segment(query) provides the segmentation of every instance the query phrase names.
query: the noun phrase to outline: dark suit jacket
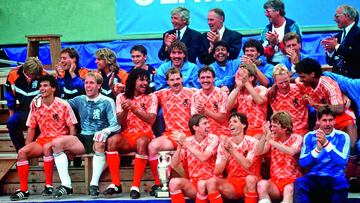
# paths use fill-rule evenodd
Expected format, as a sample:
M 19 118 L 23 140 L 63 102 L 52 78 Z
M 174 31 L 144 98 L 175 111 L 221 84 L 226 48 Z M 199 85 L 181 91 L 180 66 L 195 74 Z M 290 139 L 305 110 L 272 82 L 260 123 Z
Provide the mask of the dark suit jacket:
M 359 27 L 355 24 L 350 30 L 343 41 L 335 52 L 331 58 L 326 54 L 326 60 L 328 64 L 333 66 L 333 72 L 352 78 L 360 78 L 360 31 Z M 340 43 L 343 32 L 343 30 L 335 36 Z
M 230 30 L 226 28 L 225 29 L 225 30 L 221 40 L 227 42 L 230 48 L 231 49 L 227 51 L 230 53 L 228 60 L 233 60 L 237 58 L 238 58 L 241 48 L 241 43 L 242 35 L 236 31 Z M 207 38 L 207 32 L 206 32 L 202 34 L 201 39 L 201 48 L 199 57 L 199 61 L 203 64 L 209 65 L 215 61 L 214 56 L 213 58 L 213 53 L 209 54 L 208 52 L 209 46 L 209 41 Z
M 187 28 L 181 40 L 179 41 L 184 42 L 186 46 L 188 51 L 187 57 L 189 62 L 196 63 L 196 58 L 197 58 L 200 47 L 200 41 L 201 33 L 188 27 Z M 170 60 L 170 58 L 169 54 L 165 49 L 165 43 L 163 42 L 161 47 L 158 53 L 158 56 L 160 60 L 166 60 L 166 59 Z M 163 40 L 166 33 L 170 34 L 174 34 L 176 33 L 174 29 L 170 30 L 163 34 Z

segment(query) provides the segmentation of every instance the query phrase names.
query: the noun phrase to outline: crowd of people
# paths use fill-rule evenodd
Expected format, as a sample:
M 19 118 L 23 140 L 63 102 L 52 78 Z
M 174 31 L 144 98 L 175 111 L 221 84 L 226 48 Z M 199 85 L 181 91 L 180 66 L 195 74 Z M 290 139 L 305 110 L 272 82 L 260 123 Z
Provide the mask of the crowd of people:
M 39 59 L 30 56 L 23 65 L 11 70 L 7 78 L 5 95 L 10 114 L 7 124 L 11 139 L 18 153 L 17 169 L 21 187 L 9 197 L 12 201 L 27 199 L 30 195 L 28 190 L 29 158 L 43 156 L 45 179 L 44 195 L 53 195 L 56 199 L 73 193 L 68 164 L 73 155 L 93 154 L 92 178 L 90 184 L 90 196 L 100 196 L 99 181 L 102 172 L 107 163 L 111 177 L 111 184 L 102 192 L 106 197 L 123 193 L 119 171 L 121 153 L 135 152 L 133 180 L 130 190 L 130 198 L 140 199 L 140 181 L 148 163 L 154 178 L 151 196 L 162 187 L 158 172 L 158 151 L 174 151 L 170 166 L 177 175 L 170 179 L 169 188 L 172 203 L 183 203 L 188 196 L 200 203 L 219 203 L 226 199 L 244 198 L 246 203 L 259 202 L 266 203 L 276 199 L 285 202 L 345 202 L 350 186 L 357 188 L 357 150 L 358 131 L 356 120 L 360 115 L 359 99 L 360 75 L 356 67 L 360 62 L 360 31 L 357 25 L 359 14 L 353 6 L 342 5 L 337 8 L 334 20 L 342 30 L 338 35 L 322 40 L 328 64 L 333 66 L 332 72 L 324 72 L 318 62 L 301 53 L 302 42 L 300 26 L 293 20 L 285 17 L 285 6 L 281 0 L 267 0 L 263 7 L 269 23 L 261 34 L 261 40 L 249 39 L 241 48 L 241 34 L 224 26 L 225 14 L 220 8 L 211 9 L 208 13 L 209 31 L 202 34 L 189 28 L 189 11 L 183 7 L 174 8 L 171 12 L 171 20 L 174 29 L 165 32 L 158 57 L 165 62 L 157 68 L 146 64 L 147 50 L 143 45 L 135 45 L 130 51 L 134 67 L 128 74 L 118 66 L 115 52 L 107 48 L 100 48 L 95 54 L 97 71 L 79 67 L 79 55 L 74 48 L 64 48 L 54 75 L 46 73 Z M 62 184 L 55 189 L 52 180 L 55 164 Z M 26 139 L 22 133 L 26 126 L 28 130 Z M 205 65 L 196 66 L 196 60 Z M 244 55 L 238 56 L 242 47 Z

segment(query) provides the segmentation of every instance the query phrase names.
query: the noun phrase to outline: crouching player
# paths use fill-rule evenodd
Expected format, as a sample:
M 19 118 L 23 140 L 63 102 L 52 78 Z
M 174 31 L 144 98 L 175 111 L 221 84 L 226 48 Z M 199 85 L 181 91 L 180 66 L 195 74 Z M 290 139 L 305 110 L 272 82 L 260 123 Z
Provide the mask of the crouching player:
M 258 159 L 260 158 L 255 155 L 255 151 L 258 141 L 256 138 L 246 135 L 245 134 L 248 124 L 247 118 L 244 114 L 236 112 L 230 113 L 229 125 L 232 135 L 231 137 L 222 137 L 218 149 L 215 171 L 215 175 L 221 175 L 225 169 L 228 176 L 224 178 L 213 177 L 206 182 L 206 187 L 210 203 L 219 203 L 223 202 L 222 197 L 229 199 L 238 199 L 245 196 L 245 203 L 257 203 L 256 183 L 260 180 L 259 162 Z
M 172 203 L 185 203 L 184 195 L 194 200 L 195 196 L 198 202 L 198 198 L 202 199 L 202 196 L 198 192 L 198 186 L 203 187 L 206 180 L 214 176 L 214 170 L 218 143 L 219 139 L 217 135 L 209 134 L 210 126 L 207 117 L 199 114 L 194 114 L 190 119 L 188 125 L 193 136 L 186 137 L 186 135 L 182 133 L 178 133 L 174 138 L 178 142 L 178 147 L 171 161 L 171 167 L 174 169 L 178 168 L 181 164 L 186 166 L 189 178 L 172 178 L 169 184 L 170 194 Z
M 17 164 L 18 175 L 20 182 L 20 189 L 10 196 L 10 199 L 14 201 L 18 200 L 27 199 L 29 196 L 28 185 L 29 165 L 28 158 L 38 157 L 44 155 L 45 188 L 42 194 L 45 195 L 51 195 L 53 191 L 52 181 L 53 177 L 54 159 L 52 155 L 51 146 L 52 140 L 65 135 L 75 135 L 76 131 L 74 126 L 77 122 L 75 115 L 69 104 L 65 101 L 59 98 L 54 96 L 57 85 L 56 79 L 50 75 L 46 75 L 39 79 L 40 87 L 39 86 L 40 95 L 35 97 L 30 104 L 30 112 L 28 116 L 26 124 L 28 127 L 28 133 L 26 139 L 26 145 L 19 150 Z M 38 125 L 41 133 L 34 142 L 35 130 Z
M 260 201 L 258 203 L 270 203 L 272 199 L 283 199 L 283 202 L 289 203 L 293 202 L 293 195 L 295 179 L 301 176 L 301 170 L 298 164 L 298 155 L 300 152 L 302 144 L 302 136 L 297 134 L 293 134 L 292 131 L 293 126 L 290 114 L 284 111 L 275 112 L 271 117 L 271 133 L 270 130 L 270 126 L 268 122 L 263 125 L 265 135 L 261 137 L 257 150 L 261 153 L 267 153 L 269 150 L 271 154 L 270 173 L 270 180 L 261 180 L 257 185 L 257 189 Z

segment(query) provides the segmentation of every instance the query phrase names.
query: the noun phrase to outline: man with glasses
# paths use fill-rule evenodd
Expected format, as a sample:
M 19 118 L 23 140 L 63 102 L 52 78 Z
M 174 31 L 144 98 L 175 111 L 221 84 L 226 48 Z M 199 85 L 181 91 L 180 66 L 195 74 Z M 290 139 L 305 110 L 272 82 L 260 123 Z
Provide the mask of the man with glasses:
M 347 5 L 342 5 L 337 8 L 334 16 L 334 20 L 337 24 L 338 28 L 343 30 L 333 37 L 326 38 L 321 42 L 326 52 L 326 60 L 328 64 L 333 66 L 333 72 L 352 78 L 360 78 L 360 72 L 357 68 L 360 63 L 360 30 L 357 24 L 359 17 L 358 11 L 354 7 Z
M 264 53 L 267 57 L 268 61 L 275 65 L 279 63 L 286 58 L 286 54 L 284 45 L 282 42 L 284 35 L 289 32 L 293 32 L 297 33 L 300 37 L 302 36 L 300 28 L 298 24 L 293 20 L 285 17 L 285 8 L 284 3 L 280 0 L 268 0 L 263 6 L 265 10 L 265 15 L 268 19 L 269 23 L 261 33 L 261 40 L 265 49 Z

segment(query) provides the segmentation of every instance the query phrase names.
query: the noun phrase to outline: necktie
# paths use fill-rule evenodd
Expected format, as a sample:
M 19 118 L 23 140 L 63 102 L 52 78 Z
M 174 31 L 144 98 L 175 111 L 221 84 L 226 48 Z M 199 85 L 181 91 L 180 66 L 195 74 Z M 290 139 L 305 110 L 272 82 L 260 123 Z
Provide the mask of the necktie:
M 177 36 L 177 40 L 180 40 L 180 30 L 176 30 Z
M 346 35 L 346 31 L 347 30 L 343 29 L 343 33 L 342 36 L 341 41 L 342 43 L 345 39 Z

